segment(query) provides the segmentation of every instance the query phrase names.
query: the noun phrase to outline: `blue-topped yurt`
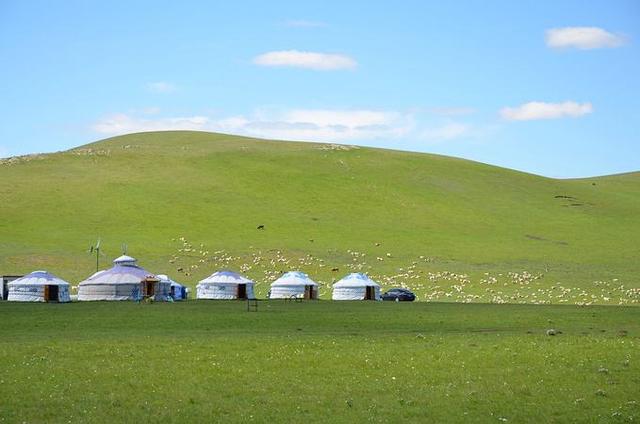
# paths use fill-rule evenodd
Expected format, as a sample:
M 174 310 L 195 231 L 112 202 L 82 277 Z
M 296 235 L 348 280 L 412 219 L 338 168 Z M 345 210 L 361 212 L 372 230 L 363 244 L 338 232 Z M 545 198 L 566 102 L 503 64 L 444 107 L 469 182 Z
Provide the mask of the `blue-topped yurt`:
M 196 288 L 196 299 L 254 299 L 254 282 L 244 277 L 237 273 L 230 271 L 219 271 L 200 281 Z
M 333 289 L 332 300 L 381 300 L 380 291 L 380 285 L 369 278 L 366 274 L 358 273 L 351 273 L 340 280 L 333 285 Z
M 166 275 L 162 274 L 158 274 L 157 276 L 161 281 L 170 283 L 170 295 L 174 301 L 186 300 L 188 292 L 187 287 L 173 280 Z
M 78 301 L 92 301 L 105 300 L 110 301 L 133 300 L 140 300 L 144 298 L 149 298 L 159 301 L 167 301 L 170 297 L 170 283 L 161 281 L 152 273 L 137 265 L 137 260 L 129 256 L 123 255 L 113 261 L 113 267 L 107 270 L 99 271 L 80 283 L 78 290 Z
M 69 283 L 45 271 L 36 271 L 8 283 L 8 301 L 31 302 L 70 302 L 69 287 Z
M 306 273 L 299 271 L 291 271 L 284 274 L 272 283 L 269 295 L 269 299 L 287 299 L 291 298 L 310 299 L 317 299 L 318 295 L 318 284 L 311 279 L 309 277 Z

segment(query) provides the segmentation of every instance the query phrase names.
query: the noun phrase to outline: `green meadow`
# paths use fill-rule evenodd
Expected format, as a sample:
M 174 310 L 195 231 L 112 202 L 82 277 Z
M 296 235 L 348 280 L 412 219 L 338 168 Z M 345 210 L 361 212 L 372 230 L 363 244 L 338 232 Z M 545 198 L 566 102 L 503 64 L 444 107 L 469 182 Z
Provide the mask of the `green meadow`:
M 634 422 L 640 419 L 640 308 L 611 306 L 449 304 L 420 302 L 409 304 L 373 302 L 260 302 L 257 312 L 247 312 L 244 301 L 190 301 L 176 304 L 96 303 L 49 304 L 0 303 L 0 356 L 3 360 L 0 381 L 0 422 L 321 422 Z M 556 329 L 556 336 L 547 335 L 548 329 Z
M 301 269 L 322 284 L 321 297 L 330 298 L 330 284 L 350 271 L 366 272 L 385 287 L 405 286 L 415 290 L 421 300 L 486 303 L 635 304 L 639 302 L 640 173 L 571 180 L 557 180 L 455 158 L 426 154 L 327 144 L 271 141 L 208 133 L 182 131 L 134 134 L 104 140 L 64 152 L 7 159 L 0 162 L 0 274 L 21 274 L 45 268 L 75 285 L 95 271 L 95 259 L 87 251 L 101 236 L 103 249 L 102 268 L 122 252 L 122 244 L 150 272 L 163 273 L 190 286 L 221 268 L 232 268 L 256 280 L 258 296 L 265 296 L 269 285 L 282 271 Z

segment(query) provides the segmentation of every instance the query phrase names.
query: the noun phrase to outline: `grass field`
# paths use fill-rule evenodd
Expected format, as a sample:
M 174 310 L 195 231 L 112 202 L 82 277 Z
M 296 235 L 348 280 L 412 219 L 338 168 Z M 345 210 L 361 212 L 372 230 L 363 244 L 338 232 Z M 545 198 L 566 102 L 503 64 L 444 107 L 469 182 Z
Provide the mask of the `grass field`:
M 257 294 L 264 297 L 269 285 L 282 271 L 300 268 L 322 284 L 321 295 L 327 299 L 331 282 L 350 271 L 365 271 L 386 287 L 402 285 L 415 290 L 421 300 L 509 303 L 634 304 L 640 302 L 640 243 L 640 177 L 639 173 L 577 180 L 556 180 L 444 156 L 325 144 L 278 142 L 198 132 L 161 132 L 116 137 L 65 152 L 0 161 L 0 274 L 17 274 L 44 268 L 75 284 L 95 271 L 94 260 L 86 250 L 102 236 L 103 265 L 120 254 L 122 243 L 150 272 L 165 273 L 190 286 L 222 267 L 243 272 L 258 283 Z
M 318 301 L 310 303 L 261 302 L 257 313 L 247 312 L 244 302 L 191 301 L 179 304 L 91 303 L 55 304 L 0 304 L 0 355 L 2 362 L 0 381 L 0 422 L 475 422 L 630 422 L 640 420 L 640 307 L 536 305 L 504 305 L 420 303 L 410 304 Z M 545 335 L 550 327 L 559 331 L 556 336 Z

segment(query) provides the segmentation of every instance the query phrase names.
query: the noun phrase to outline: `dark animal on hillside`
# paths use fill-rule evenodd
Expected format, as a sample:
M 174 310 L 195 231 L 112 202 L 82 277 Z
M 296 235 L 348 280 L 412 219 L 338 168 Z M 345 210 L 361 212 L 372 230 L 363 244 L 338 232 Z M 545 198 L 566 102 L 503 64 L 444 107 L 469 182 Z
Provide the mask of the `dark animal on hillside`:
M 265 228 L 265 226 L 263 225 L 258 225 L 257 228 L 259 230 L 264 230 Z
M 337 268 L 332 268 L 331 270 L 332 272 L 336 272 L 339 271 L 339 268 L 335 267 Z

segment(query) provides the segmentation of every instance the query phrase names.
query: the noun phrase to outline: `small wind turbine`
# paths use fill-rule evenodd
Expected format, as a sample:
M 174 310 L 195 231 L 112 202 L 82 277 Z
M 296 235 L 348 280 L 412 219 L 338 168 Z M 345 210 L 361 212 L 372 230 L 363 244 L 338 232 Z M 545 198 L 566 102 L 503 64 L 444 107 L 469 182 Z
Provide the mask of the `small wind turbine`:
M 99 270 L 99 259 L 101 254 L 100 249 L 101 240 L 99 237 L 95 245 L 90 247 L 89 253 L 92 254 L 95 252 L 96 256 L 96 272 L 100 271 Z

